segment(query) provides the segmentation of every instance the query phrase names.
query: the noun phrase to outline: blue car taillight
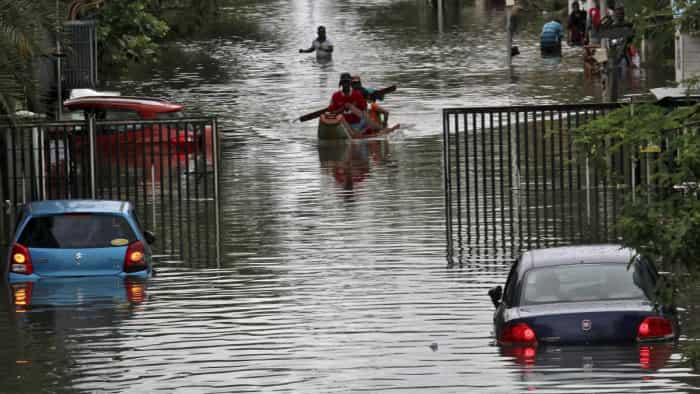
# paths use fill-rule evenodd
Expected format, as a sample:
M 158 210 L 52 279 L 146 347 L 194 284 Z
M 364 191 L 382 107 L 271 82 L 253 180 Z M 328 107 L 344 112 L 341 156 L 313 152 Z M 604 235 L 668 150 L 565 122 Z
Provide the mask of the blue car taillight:
M 127 281 L 125 284 L 126 292 L 128 301 L 133 304 L 139 304 L 145 301 L 146 297 L 145 283 Z
M 28 249 L 24 246 L 18 243 L 15 243 L 12 248 L 10 259 L 10 272 L 18 274 L 29 275 L 33 273 L 33 267 L 30 254 Z
M 503 329 L 499 338 L 499 342 L 503 344 L 507 344 L 524 345 L 535 344 L 537 341 L 536 333 L 527 323 L 512 323 L 506 325 Z
M 673 323 L 669 320 L 665 318 L 657 316 L 645 318 L 639 325 L 637 339 L 639 341 L 649 341 L 669 339 L 674 337 Z
M 124 267 L 124 271 L 128 273 L 133 272 L 144 270 L 147 268 L 146 258 L 145 251 L 145 247 L 142 241 L 135 241 L 128 246 L 125 258 Z
M 27 282 L 25 283 L 20 283 L 11 285 L 13 303 L 15 307 L 17 312 L 24 312 L 31 304 L 32 295 L 33 289 L 33 282 Z

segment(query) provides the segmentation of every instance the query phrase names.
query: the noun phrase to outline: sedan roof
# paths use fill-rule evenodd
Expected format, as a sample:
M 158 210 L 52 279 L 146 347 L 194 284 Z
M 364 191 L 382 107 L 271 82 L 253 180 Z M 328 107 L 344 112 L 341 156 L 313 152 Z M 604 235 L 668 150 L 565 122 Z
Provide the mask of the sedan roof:
M 87 96 L 66 100 L 63 104 L 67 110 L 88 109 L 93 108 L 131 110 L 138 112 L 161 113 L 165 113 L 182 111 L 183 106 L 178 104 L 172 103 L 166 100 L 162 99 L 146 97 L 106 96 Z
M 29 213 L 33 215 L 50 215 L 72 213 L 108 213 L 119 214 L 127 212 L 131 203 L 124 201 L 100 200 L 47 200 L 28 203 L 26 207 Z
M 598 245 L 590 245 L 558 247 L 532 250 L 524 253 L 521 259 L 521 270 L 527 270 L 537 267 L 552 266 L 574 264 L 599 263 L 629 263 L 635 253 L 632 249 L 623 247 L 622 245 L 610 244 L 602 244 Z

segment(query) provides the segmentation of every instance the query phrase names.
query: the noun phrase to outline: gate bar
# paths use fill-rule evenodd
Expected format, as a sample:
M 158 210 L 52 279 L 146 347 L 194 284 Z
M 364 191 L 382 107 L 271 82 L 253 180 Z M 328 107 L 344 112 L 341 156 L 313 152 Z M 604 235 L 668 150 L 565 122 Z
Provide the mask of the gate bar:
M 96 145 L 96 131 L 95 133 L 96 125 L 96 118 L 94 113 L 90 113 L 88 120 L 89 141 L 90 147 L 90 194 L 92 199 L 96 199 L 96 157 L 95 153 Z

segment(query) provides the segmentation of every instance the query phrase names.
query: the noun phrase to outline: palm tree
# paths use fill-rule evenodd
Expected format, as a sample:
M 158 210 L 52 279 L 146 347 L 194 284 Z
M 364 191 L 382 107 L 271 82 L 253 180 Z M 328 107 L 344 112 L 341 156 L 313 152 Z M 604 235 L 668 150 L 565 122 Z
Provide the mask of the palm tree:
M 47 56 L 52 52 L 51 34 L 55 29 L 55 23 L 57 10 L 62 10 L 63 4 L 49 0 L 0 0 L 0 53 L 4 54 L 0 58 L 0 117 L 7 121 L 19 106 L 30 107 L 37 105 L 38 101 L 37 92 L 37 81 L 35 64 L 40 56 Z

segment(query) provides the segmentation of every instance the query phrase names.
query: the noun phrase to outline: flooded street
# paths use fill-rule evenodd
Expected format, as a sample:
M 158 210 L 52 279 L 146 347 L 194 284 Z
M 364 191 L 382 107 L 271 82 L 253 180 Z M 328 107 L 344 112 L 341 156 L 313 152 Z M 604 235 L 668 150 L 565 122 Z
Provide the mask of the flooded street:
M 579 393 L 604 392 L 700 392 L 697 376 L 683 365 L 677 347 L 657 346 L 531 349 L 529 355 L 499 349 L 491 339 L 493 307 L 486 291 L 504 282 L 511 262 L 470 256 L 462 266 L 448 267 L 442 169 L 442 108 L 451 107 L 601 101 L 598 84 L 584 80 L 580 49 L 564 48 L 562 59 L 541 59 L 537 34 L 522 32 L 514 43 L 521 48 L 511 71 L 504 67 L 503 2 L 451 0 L 442 26 L 425 0 L 358 0 L 251 1 L 228 9 L 260 28 L 242 37 L 228 37 L 202 42 L 186 42 L 168 51 L 158 67 L 133 71 L 128 80 L 108 84 L 123 93 L 162 96 L 185 105 L 190 112 L 216 115 L 222 130 L 222 259 L 158 257 L 158 275 L 145 283 L 59 283 L 48 290 L 57 302 L 15 313 L 6 290 L 0 300 L 1 373 L 0 392 L 135 392 L 222 393 L 265 392 L 312 393 L 487 393 L 536 392 Z M 398 86 L 382 104 L 403 128 L 388 138 L 341 146 L 319 144 L 316 134 L 317 121 L 295 122 L 299 116 L 324 108 L 337 88 L 340 72 L 360 74 L 366 87 Z M 318 25 L 325 25 L 336 48 L 332 63 L 318 63 L 313 54 L 299 54 L 299 48 L 308 48 Z M 645 70 L 623 81 L 630 91 L 638 93 L 674 77 Z

